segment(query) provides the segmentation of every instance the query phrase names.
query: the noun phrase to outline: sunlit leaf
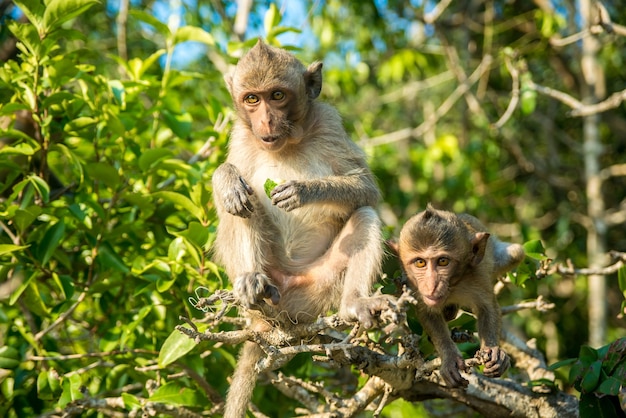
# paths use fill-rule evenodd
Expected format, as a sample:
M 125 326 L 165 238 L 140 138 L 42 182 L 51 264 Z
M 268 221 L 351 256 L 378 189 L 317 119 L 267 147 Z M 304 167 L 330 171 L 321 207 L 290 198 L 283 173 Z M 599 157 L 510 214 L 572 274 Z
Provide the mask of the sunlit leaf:
M 76 17 L 99 2 L 95 0 L 47 0 L 42 22 L 42 28 L 46 34 L 57 28 L 65 22 Z
M 180 331 L 173 330 L 163 344 L 159 353 L 158 361 L 159 367 L 165 367 L 182 357 L 192 350 L 197 344 L 194 340 Z
M 155 198 L 160 198 L 169 201 L 182 208 L 199 220 L 202 221 L 204 217 L 204 213 L 202 209 L 194 204 L 189 198 L 179 193 L 167 191 L 160 191 L 162 192 L 157 192 L 152 195 Z
M 76 373 L 68 375 L 69 377 L 64 378 L 62 388 L 63 386 L 63 391 L 60 398 L 58 403 L 61 408 L 65 407 L 69 403 L 83 398 L 83 395 L 81 391 L 82 382 L 80 374 Z
M 177 29 L 174 38 L 174 44 L 191 41 L 200 42 L 211 46 L 215 44 L 215 41 L 212 35 L 201 28 L 193 26 L 184 26 Z
M 17 367 L 20 363 L 20 353 L 14 348 L 7 345 L 0 347 L 0 369 L 12 369 Z
M 169 382 L 160 387 L 150 396 L 149 400 L 153 402 L 157 402 L 172 405 L 190 406 L 201 405 L 202 399 L 195 391 L 183 386 L 178 382 Z

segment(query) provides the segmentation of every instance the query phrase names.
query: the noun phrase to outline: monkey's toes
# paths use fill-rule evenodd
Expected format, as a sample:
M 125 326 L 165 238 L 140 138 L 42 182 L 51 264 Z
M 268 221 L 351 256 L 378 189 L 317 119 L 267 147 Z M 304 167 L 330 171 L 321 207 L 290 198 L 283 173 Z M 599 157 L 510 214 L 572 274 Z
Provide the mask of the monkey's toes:
M 479 352 L 479 356 L 484 360 L 484 365 L 483 374 L 488 377 L 499 377 L 509 368 L 510 364 L 509 356 L 503 350 L 498 347 L 484 347 Z
M 389 295 L 377 295 L 377 296 L 357 298 L 352 305 L 342 309 L 343 313 L 342 315 L 348 320 L 355 320 L 366 329 L 372 329 L 378 322 L 382 312 L 393 307 L 394 305 L 395 298 Z
M 280 299 L 280 294 L 278 289 L 265 274 L 259 273 L 246 273 L 236 278 L 234 284 L 234 292 L 241 304 L 247 308 L 251 308 L 260 304 L 266 299 L 269 299 L 275 305 L 279 303 Z

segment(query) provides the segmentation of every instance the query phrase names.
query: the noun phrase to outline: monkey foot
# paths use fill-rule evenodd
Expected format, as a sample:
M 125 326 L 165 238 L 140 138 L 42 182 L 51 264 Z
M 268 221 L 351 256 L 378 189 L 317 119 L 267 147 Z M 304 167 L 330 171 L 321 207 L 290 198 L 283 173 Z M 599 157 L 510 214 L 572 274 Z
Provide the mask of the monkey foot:
M 395 301 L 395 297 L 388 295 L 375 295 L 377 296 L 355 298 L 350 304 L 341 309 L 341 316 L 348 320 L 359 322 L 366 330 L 375 326 L 382 312 L 391 308 Z
M 269 299 L 274 306 L 280 302 L 280 294 L 278 289 L 265 274 L 259 273 L 245 273 L 235 278 L 233 288 L 235 295 L 244 307 L 249 308 L 258 307 L 265 299 Z
M 483 347 L 477 352 L 476 356 L 484 361 L 483 375 L 490 377 L 499 377 L 509 368 L 510 364 L 509 356 L 501 349 L 497 345 L 492 347 Z

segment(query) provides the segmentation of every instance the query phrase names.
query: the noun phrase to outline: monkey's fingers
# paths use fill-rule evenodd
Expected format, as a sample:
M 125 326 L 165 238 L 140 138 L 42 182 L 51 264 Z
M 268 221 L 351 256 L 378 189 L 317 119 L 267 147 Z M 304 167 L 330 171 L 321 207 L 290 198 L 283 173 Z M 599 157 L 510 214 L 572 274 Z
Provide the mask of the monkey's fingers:
M 295 181 L 290 181 L 279 185 L 273 189 L 270 195 L 272 200 L 272 204 L 286 211 L 290 211 L 298 208 L 302 206 L 304 202 L 303 195 L 304 185 Z
M 460 370 L 467 370 L 464 360 L 460 357 L 453 359 L 442 359 L 442 365 L 440 371 L 441 375 L 448 386 L 453 388 L 466 387 L 469 385 L 469 382 L 460 375 Z
M 248 196 L 250 194 L 247 188 L 242 183 L 241 187 L 236 187 L 224 200 L 224 207 L 228 213 L 244 218 L 249 218 L 254 211 L 254 207 L 252 202 Z
M 510 364 L 509 356 L 502 350 L 498 347 L 486 347 L 481 350 L 481 355 L 485 360 L 483 372 L 484 375 L 490 377 L 499 377 L 509 368 Z

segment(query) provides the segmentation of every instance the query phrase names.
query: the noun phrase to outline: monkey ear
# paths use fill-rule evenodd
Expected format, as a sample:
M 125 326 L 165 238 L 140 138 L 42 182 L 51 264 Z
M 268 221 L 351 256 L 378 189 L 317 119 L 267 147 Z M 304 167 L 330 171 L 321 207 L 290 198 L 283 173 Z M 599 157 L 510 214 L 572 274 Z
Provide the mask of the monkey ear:
M 228 73 L 230 74 L 225 74 L 223 78 L 227 86 L 228 90 L 231 94 L 232 96 L 233 90 L 232 91 L 233 83 L 233 78 L 232 74 Z
M 475 267 L 481 262 L 484 257 L 488 240 L 490 234 L 486 232 L 477 232 L 470 242 L 472 246 L 472 254 L 471 265 Z
M 385 241 L 386 243 L 390 248 L 396 255 L 399 255 L 399 246 L 396 240 L 392 238 Z
M 306 92 L 310 99 L 315 99 L 320 95 L 322 86 L 322 70 L 323 62 L 318 61 L 311 64 L 307 69 L 304 74 L 304 78 L 306 87 Z

